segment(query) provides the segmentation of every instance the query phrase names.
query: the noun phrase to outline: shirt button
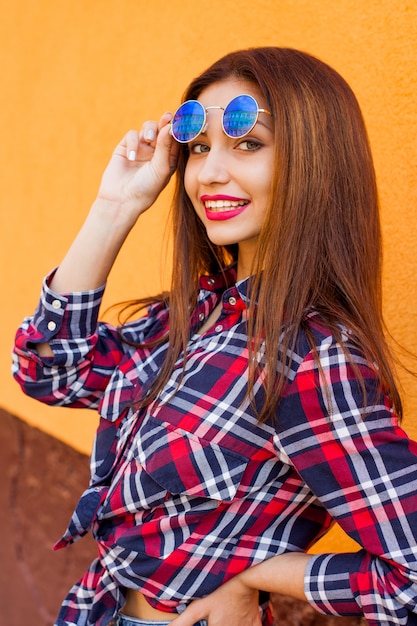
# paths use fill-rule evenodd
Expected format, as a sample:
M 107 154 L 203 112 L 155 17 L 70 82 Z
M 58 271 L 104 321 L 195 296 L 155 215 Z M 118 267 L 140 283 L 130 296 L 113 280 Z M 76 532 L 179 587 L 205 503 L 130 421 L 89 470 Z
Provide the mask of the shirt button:
M 215 326 L 215 331 L 218 332 L 222 331 L 223 327 L 221 324 Z
M 199 321 L 203 321 L 205 317 L 204 313 L 200 313 L 199 316 Z
M 57 310 L 61 308 L 61 301 L 57 299 L 54 299 L 52 303 L 52 307 Z
M 207 282 L 209 285 L 213 285 L 215 284 L 215 280 L 211 278 L 207 280 Z
M 235 306 L 237 301 L 235 297 L 231 296 L 228 301 L 230 305 Z
M 54 321 L 49 321 L 47 325 L 48 330 L 53 331 L 56 329 L 57 325 Z

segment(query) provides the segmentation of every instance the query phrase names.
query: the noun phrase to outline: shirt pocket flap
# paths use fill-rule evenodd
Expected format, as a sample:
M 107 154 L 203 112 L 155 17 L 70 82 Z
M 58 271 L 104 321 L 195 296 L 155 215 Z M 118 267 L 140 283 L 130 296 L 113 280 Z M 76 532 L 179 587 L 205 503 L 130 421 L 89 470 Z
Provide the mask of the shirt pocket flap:
M 168 492 L 172 494 L 183 494 L 230 502 L 235 498 L 249 459 L 241 454 L 212 442 L 198 437 L 194 434 L 175 427 L 150 416 L 140 428 L 138 440 L 138 459 L 145 470 L 152 478 Z

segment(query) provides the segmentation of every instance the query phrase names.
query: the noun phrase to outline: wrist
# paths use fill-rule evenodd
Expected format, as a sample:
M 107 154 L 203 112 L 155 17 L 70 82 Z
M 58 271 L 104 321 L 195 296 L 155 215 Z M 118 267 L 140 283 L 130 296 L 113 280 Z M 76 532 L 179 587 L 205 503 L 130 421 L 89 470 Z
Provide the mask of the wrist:
M 99 228 L 104 231 L 107 229 L 110 233 L 117 234 L 119 231 L 128 233 L 135 224 L 142 211 L 131 203 L 127 202 L 123 203 L 119 201 L 103 198 L 98 195 L 92 205 L 88 215 L 87 220 L 95 220 Z

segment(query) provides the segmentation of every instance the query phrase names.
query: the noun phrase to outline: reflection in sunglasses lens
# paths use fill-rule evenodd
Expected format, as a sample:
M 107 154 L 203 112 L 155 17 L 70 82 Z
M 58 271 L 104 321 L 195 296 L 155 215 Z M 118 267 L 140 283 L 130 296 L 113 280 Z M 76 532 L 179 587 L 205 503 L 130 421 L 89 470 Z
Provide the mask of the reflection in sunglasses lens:
M 187 142 L 193 140 L 202 131 L 205 120 L 205 111 L 202 105 L 197 101 L 187 101 L 179 108 L 174 117 L 172 123 L 172 133 L 176 140 L 180 142 Z
M 238 137 L 243 136 L 249 132 L 257 121 L 258 105 L 254 98 L 248 95 L 242 95 L 234 98 L 227 106 L 224 112 L 223 122 L 223 126 L 226 134 L 231 137 Z

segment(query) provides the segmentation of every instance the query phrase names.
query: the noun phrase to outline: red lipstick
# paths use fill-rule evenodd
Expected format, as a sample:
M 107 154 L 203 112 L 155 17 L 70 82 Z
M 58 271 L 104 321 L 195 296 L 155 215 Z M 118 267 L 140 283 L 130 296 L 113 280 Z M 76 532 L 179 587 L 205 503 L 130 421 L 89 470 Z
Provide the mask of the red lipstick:
M 213 221 L 222 221 L 230 219 L 242 213 L 247 207 L 249 203 L 249 200 L 243 198 L 239 198 L 226 195 L 202 195 L 200 199 L 204 206 L 207 218 Z

